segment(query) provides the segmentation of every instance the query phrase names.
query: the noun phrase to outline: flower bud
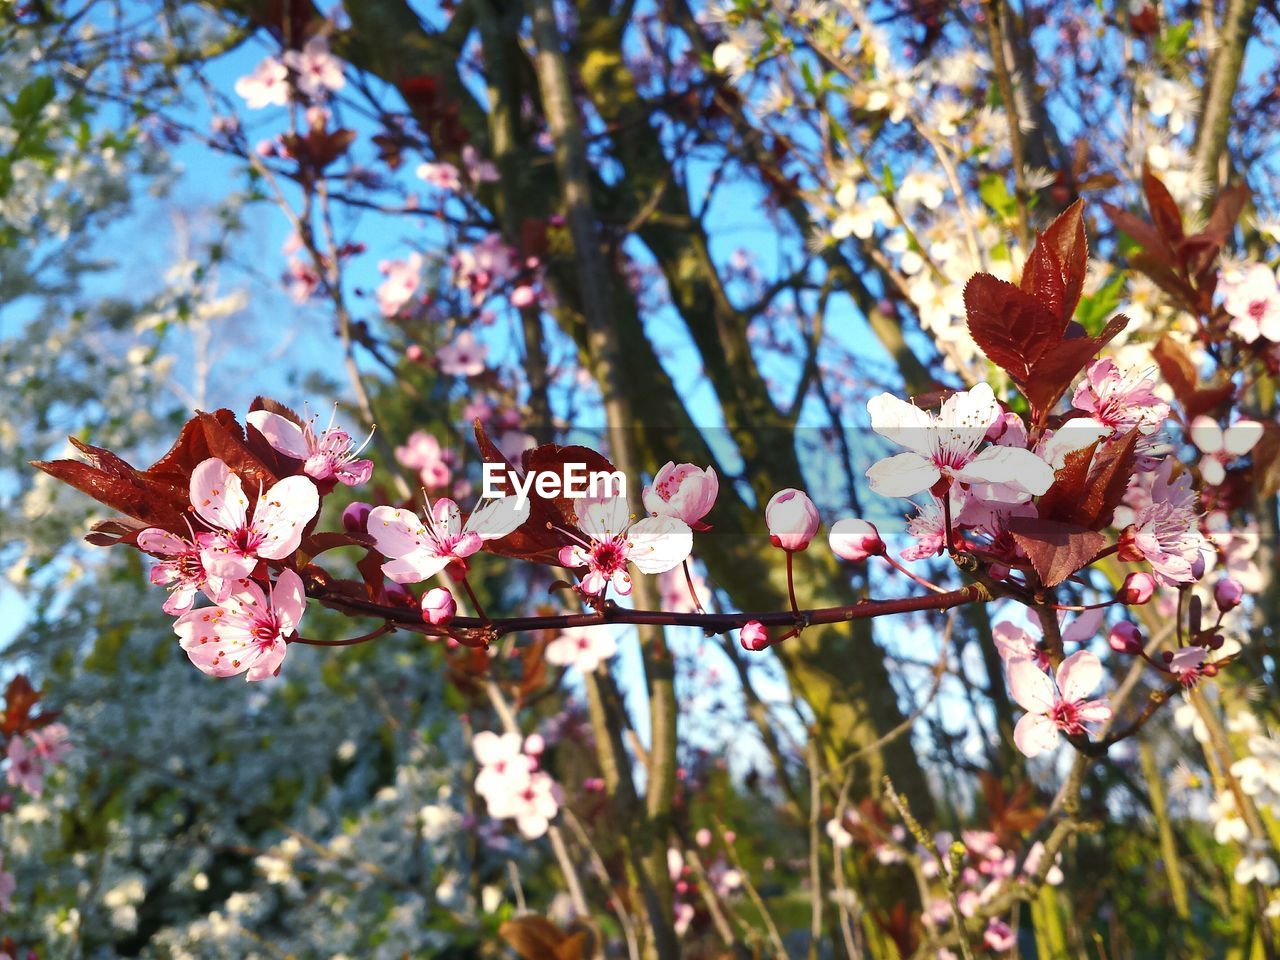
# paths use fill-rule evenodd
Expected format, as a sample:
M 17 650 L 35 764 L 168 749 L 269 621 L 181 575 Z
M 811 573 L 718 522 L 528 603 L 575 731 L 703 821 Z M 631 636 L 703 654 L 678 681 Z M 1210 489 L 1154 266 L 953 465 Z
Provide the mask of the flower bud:
M 718 479 L 714 469 L 709 467 L 704 470 L 693 464 L 668 462 L 655 475 L 653 485 L 645 488 L 643 492 L 644 507 L 652 514 L 677 518 L 692 526 L 698 523 L 711 509 L 718 494 Z
M 754 653 L 769 647 L 770 641 L 767 630 L 759 621 L 752 620 L 745 624 L 740 630 L 740 643 L 744 649 Z
M 786 488 L 775 494 L 768 503 L 765 510 L 765 520 L 773 545 L 790 552 L 805 550 L 820 526 L 820 519 L 817 509 L 810 498 L 802 491 L 792 488 Z
M 1141 653 L 1143 648 L 1143 640 L 1141 632 L 1135 624 L 1130 621 L 1121 621 L 1111 628 L 1108 637 L 1108 642 L 1112 649 L 1118 652 L 1134 655 Z
M 407 346 L 405 350 L 405 356 L 408 361 L 415 363 L 422 362 L 425 356 L 423 348 L 418 344 L 414 343 Z
M 367 521 L 372 509 L 371 505 L 365 502 L 355 501 L 348 505 L 342 513 L 342 523 L 345 530 L 350 533 L 365 533 L 367 528 Z
M 424 620 L 434 626 L 443 626 L 448 624 L 456 614 L 457 608 L 456 602 L 451 592 L 445 588 L 432 588 L 422 598 L 421 605 L 422 615 Z
M 1146 604 L 1152 597 L 1156 588 L 1156 580 L 1152 574 L 1144 572 L 1132 572 L 1126 578 L 1121 588 L 1117 593 L 1117 598 L 1121 603 L 1129 605 L 1139 605 Z
M 1214 589 L 1214 599 L 1220 611 L 1225 613 L 1240 605 L 1243 595 L 1243 586 L 1236 580 L 1225 577 L 1217 582 Z
M 710 830 L 704 827 L 699 829 L 695 835 L 695 841 L 699 847 L 706 848 L 711 844 L 713 838 Z
M 832 551 L 839 558 L 854 562 L 862 562 L 872 556 L 877 556 L 885 553 L 885 546 L 874 524 L 858 518 L 846 518 L 836 522 L 832 527 L 829 536 L 829 544 Z

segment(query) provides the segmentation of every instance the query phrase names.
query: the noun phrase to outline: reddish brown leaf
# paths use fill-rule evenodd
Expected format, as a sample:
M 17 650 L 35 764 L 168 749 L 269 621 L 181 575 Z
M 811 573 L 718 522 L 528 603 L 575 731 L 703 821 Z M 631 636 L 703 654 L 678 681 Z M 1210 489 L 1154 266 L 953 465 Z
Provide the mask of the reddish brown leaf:
M 1083 217 L 1083 200 L 1077 200 L 1061 214 L 1038 236 L 1023 272 L 1020 288 L 1032 296 L 1064 322 L 1073 315 L 1080 298 L 1085 278 L 1088 256 L 1088 246 Z
M 1027 382 L 1032 367 L 1048 349 L 1060 341 L 1065 323 L 1029 294 L 1012 284 L 988 274 L 978 273 L 969 280 L 964 291 L 968 328 L 972 337 L 987 357 L 1007 372 L 1021 385 Z
M 1239 218 L 1250 198 L 1250 192 L 1246 184 L 1235 184 L 1220 191 L 1211 214 L 1202 233 L 1211 238 L 1221 247 L 1226 244 Z
M 1083 496 L 1071 517 L 1072 522 L 1091 529 L 1100 529 L 1110 524 L 1115 509 L 1120 503 L 1133 475 L 1136 443 L 1139 435 L 1136 428 L 1123 437 L 1104 446 L 1096 458 L 1084 488 Z
M 1106 535 L 1077 525 L 1029 517 L 1012 517 L 1007 524 L 1016 542 L 1026 553 L 1044 586 L 1050 587 L 1057 585 L 1088 564 L 1107 543 Z
M 1036 507 L 1038 516 L 1045 520 L 1066 521 L 1070 520 L 1080 501 L 1089 475 L 1089 471 L 1098 442 L 1069 453 L 1064 458 L 1064 466 L 1056 471 L 1053 484 L 1037 502 Z
M 1144 163 L 1143 174 L 1143 185 L 1153 222 L 1170 247 L 1176 246 L 1184 237 L 1181 210 L 1161 180 Z
M 1100 350 L 1125 328 L 1128 322 L 1128 317 L 1120 315 L 1110 320 L 1097 337 L 1083 336 L 1083 328 L 1073 322 L 1068 327 L 1068 337 L 1052 347 L 1032 367 L 1023 390 L 1037 412 L 1047 412 L 1054 406 L 1076 377 Z
M 17 674 L 12 678 L 5 691 L 5 710 L 0 723 L 0 733 L 7 737 L 28 732 L 46 726 L 59 716 L 61 712 L 45 710 L 37 716 L 32 716 L 32 710 L 42 697 L 42 692 L 34 689 L 29 680 L 24 674 Z
M 185 502 L 171 486 L 151 480 L 110 451 L 81 443 L 72 438 L 73 445 L 89 459 L 88 463 L 74 460 L 36 461 L 31 465 L 80 490 L 104 505 L 150 525 L 178 532 L 185 529 L 183 521 Z

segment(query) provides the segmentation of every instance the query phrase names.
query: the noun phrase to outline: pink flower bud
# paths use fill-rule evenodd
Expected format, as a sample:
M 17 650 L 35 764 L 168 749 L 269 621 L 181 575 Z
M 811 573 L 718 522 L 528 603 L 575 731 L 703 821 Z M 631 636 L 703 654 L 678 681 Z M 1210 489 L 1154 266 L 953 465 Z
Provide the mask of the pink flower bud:
M 1156 581 L 1153 575 L 1145 572 L 1133 572 L 1127 576 L 1117 595 L 1120 602 L 1129 605 L 1139 605 L 1146 604 L 1152 597 L 1156 588 Z
M 423 619 L 430 624 L 437 626 L 447 625 L 455 616 L 457 609 L 456 602 L 451 592 L 445 588 L 433 588 L 422 597 L 421 606 Z
M 768 503 L 765 510 L 765 519 L 773 545 L 792 552 L 805 550 L 820 526 L 820 518 L 813 501 L 803 492 L 792 488 L 786 488 L 775 494 Z
M 644 506 L 651 514 L 677 518 L 692 526 L 700 521 L 712 508 L 718 494 L 718 479 L 714 469 L 709 467 L 704 470 L 690 463 L 675 464 L 669 461 L 655 475 L 653 485 L 645 487 L 643 493 Z
M 854 562 L 862 562 L 872 556 L 877 556 L 885 553 L 885 546 L 874 524 L 858 518 L 847 518 L 838 521 L 832 526 L 829 536 L 830 549 L 838 558 Z
M 414 343 L 407 346 L 405 350 L 405 358 L 411 362 L 417 363 L 422 361 L 425 355 L 423 348 L 418 344 Z
M 723 839 L 728 844 L 732 844 L 736 839 L 736 832 L 731 830 L 726 830 L 723 835 Z
M 695 841 L 698 846 L 704 848 L 709 846 L 712 841 L 712 834 L 710 830 L 704 827 L 699 829 L 695 835 Z
M 1142 652 L 1143 644 L 1142 635 L 1137 626 L 1129 621 L 1122 621 L 1113 626 L 1108 636 L 1108 642 L 1112 649 L 1118 652 L 1136 655 Z
M 1241 602 L 1243 594 L 1243 586 L 1236 580 L 1224 577 L 1217 582 L 1214 589 L 1214 598 L 1219 610 L 1225 613 L 1237 607 Z
M 342 516 L 342 523 L 345 530 L 350 533 L 365 533 L 367 528 L 367 521 L 372 509 L 371 505 L 365 502 L 355 501 L 348 505 L 344 510 Z
M 740 642 L 744 649 L 754 653 L 769 647 L 770 641 L 767 630 L 759 621 L 752 620 L 745 624 L 740 630 Z

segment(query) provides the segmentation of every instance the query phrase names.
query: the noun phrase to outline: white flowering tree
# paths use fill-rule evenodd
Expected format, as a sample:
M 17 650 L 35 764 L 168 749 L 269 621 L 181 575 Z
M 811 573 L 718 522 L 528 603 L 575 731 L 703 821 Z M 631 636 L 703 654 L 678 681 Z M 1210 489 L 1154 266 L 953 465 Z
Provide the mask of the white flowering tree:
M 1274 683 L 1280 328 L 1276 257 L 1274 12 L 1248 0 L 1206 5 L 739 3 L 704 6 L 466 0 L 431 11 L 388 0 L 323 11 L 308 2 L 105 3 L 16 5 L 8 29 L 39 64 L 11 95 L 7 197 L 63 204 L 63 229 L 16 211 L 12 222 L 63 271 L 110 201 L 82 157 L 135 146 L 108 127 L 107 111 L 129 103 L 149 130 L 232 165 L 251 199 L 273 204 L 292 231 L 273 273 L 334 344 L 345 410 L 318 418 L 265 396 L 234 412 L 207 383 L 166 436 L 135 387 L 167 376 L 158 325 L 121 321 L 92 349 L 76 329 L 11 361 L 41 433 L 15 419 L 13 450 L 44 472 L 14 470 L 28 532 L 6 545 L 36 577 L 32 625 L 12 647 L 61 714 L 30 712 L 30 684 L 12 687 L 6 778 L 32 800 L 11 804 L 0 892 L 13 954 L 388 956 L 510 949 L 525 959 L 609 955 L 1080 956 L 1106 938 L 1128 956 L 1274 955 L 1280 767 Z M 624 489 L 580 495 L 538 482 L 575 468 L 624 480 Z M 201 264 L 183 276 L 213 337 L 224 320 Z M 34 257 L 14 268 L 56 318 L 65 298 Z M 89 539 L 113 560 L 57 548 L 90 521 Z M 120 158 L 119 190 L 161 174 Z M 75 433 L 69 459 L 46 428 Z

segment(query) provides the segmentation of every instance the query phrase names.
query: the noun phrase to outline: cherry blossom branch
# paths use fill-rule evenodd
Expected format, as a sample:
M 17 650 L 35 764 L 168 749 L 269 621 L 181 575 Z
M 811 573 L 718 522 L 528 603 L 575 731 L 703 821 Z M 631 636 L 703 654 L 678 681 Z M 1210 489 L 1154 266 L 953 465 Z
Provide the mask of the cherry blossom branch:
M 993 599 L 993 591 L 978 583 L 942 593 L 893 599 L 865 599 L 850 605 L 789 611 L 705 613 L 629 609 L 607 600 L 590 613 L 494 618 L 487 621 L 477 617 L 455 617 L 447 627 L 433 627 L 423 622 L 416 607 L 393 606 L 328 592 L 314 581 L 308 587 L 308 594 L 326 606 L 349 613 L 380 617 L 396 627 L 441 637 L 452 636 L 460 640 L 482 639 L 491 642 L 507 634 L 620 624 L 699 627 L 711 634 L 739 629 L 753 620 L 767 626 L 802 628 L 817 625 L 842 623 L 877 617 L 932 610 L 946 610 L 972 603 L 986 603 Z

